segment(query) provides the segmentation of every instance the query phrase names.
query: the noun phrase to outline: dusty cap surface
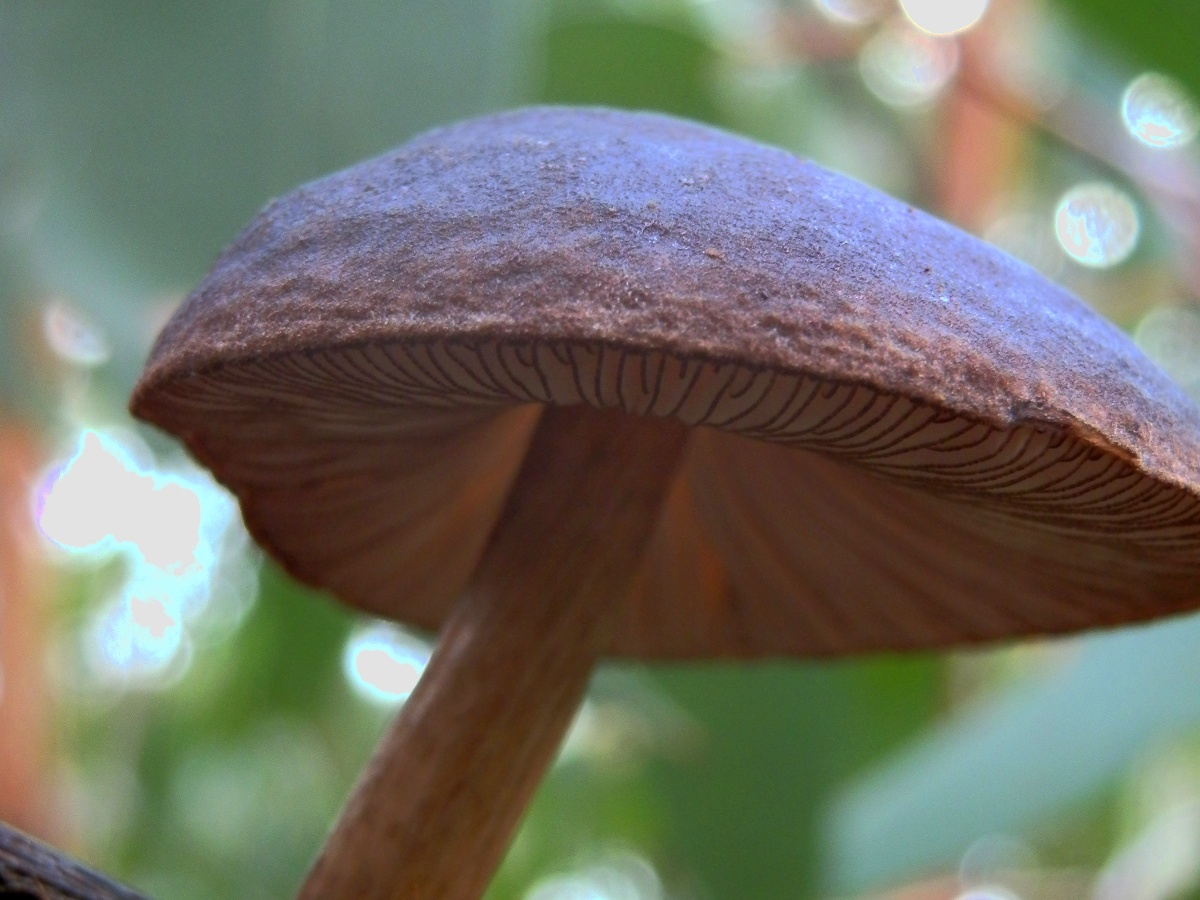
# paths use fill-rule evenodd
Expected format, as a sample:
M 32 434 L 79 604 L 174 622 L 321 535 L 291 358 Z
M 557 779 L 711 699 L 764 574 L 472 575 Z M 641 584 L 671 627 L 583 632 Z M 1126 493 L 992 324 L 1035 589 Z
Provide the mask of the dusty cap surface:
M 134 394 L 133 411 L 175 434 L 239 496 L 250 530 L 294 574 L 367 611 L 434 628 L 470 576 L 542 404 L 589 404 L 698 425 L 613 648 L 615 654 L 665 658 L 827 654 L 946 645 L 1142 620 L 1200 604 L 1200 412 L 1119 331 L 1028 267 L 919 210 L 781 151 L 674 118 L 611 111 L 543 107 L 473 120 L 425 134 L 398 150 L 306 186 L 268 206 L 227 250 L 163 332 Z

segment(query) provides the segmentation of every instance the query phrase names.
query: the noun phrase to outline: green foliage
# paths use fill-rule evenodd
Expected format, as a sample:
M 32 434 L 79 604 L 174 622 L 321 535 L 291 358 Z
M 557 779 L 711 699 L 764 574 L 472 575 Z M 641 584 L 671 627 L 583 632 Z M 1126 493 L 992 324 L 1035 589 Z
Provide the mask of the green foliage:
M 1200 55 L 1197 51 L 1196 37 L 1200 32 L 1200 6 L 1190 0 L 1142 0 L 1136 3 L 1125 0 L 1059 0 L 1060 5 L 1070 12 L 1077 22 L 1132 66 L 1150 68 L 1175 77 L 1187 86 L 1193 96 L 1200 97 Z
M 587 18 L 570 17 L 550 25 L 545 36 L 544 65 L 540 95 L 546 102 L 656 110 L 711 123 L 718 119 L 710 85 L 717 56 L 716 51 L 687 25 L 658 24 L 600 11 Z
M 834 816 L 833 873 L 837 885 L 854 890 L 908 876 L 938 864 L 952 864 L 979 835 L 1021 832 L 1085 801 L 1106 787 L 1152 745 L 1200 723 L 1200 622 L 1193 618 L 1088 639 L 1058 670 L 1045 677 L 1021 682 L 958 719 L 927 732 L 903 753 L 858 783 L 841 799 Z M 919 839 L 913 839 L 913 822 L 920 822 Z
M 817 895 L 823 879 L 821 813 L 832 792 L 842 780 L 916 732 L 933 714 L 940 681 L 936 664 L 930 659 L 887 660 L 857 663 L 726 666 L 664 672 L 657 680 L 704 729 L 704 737 L 692 759 L 657 764 L 654 773 L 672 813 L 669 824 L 676 849 L 716 897 L 739 897 L 784 900 Z

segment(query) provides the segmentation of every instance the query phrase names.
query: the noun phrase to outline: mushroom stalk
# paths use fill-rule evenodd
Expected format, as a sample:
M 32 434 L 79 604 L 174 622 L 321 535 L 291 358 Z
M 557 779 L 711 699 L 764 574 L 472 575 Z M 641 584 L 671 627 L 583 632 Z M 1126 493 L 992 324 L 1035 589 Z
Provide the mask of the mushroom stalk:
M 606 649 L 677 470 L 687 431 L 681 423 L 579 407 L 547 407 L 471 585 L 444 623 L 434 655 L 422 679 L 373 756 L 301 890 L 302 900 L 438 897 L 444 900 L 474 900 L 483 894 L 542 775 L 552 761 L 582 697 L 598 657 Z

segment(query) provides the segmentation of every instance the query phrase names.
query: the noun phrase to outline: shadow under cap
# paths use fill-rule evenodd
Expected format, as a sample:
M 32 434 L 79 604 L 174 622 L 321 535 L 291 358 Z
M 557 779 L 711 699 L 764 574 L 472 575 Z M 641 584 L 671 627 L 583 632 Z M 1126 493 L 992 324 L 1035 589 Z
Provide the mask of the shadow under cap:
M 782 152 L 704 127 L 656 115 L 547 107 L 494 116 L 434 131 L 387 155 L 304 187 L 269 206 L 231 246 L 162 334 L 133 398 L 134 412 L 176 433 L 239 497 L 253 533 L 298 576 L 370 611 L 433 628 L 468 580 L 520 461 L 540 404 L 589 404 L 698 425 L 612 649 L 617 654 L 666 658 L 841 653 L 932 646 L 1116 624 L 1200 605 L 1200 412 L 1122 334 L 1069 294 L 996 249 L 876 191 Z

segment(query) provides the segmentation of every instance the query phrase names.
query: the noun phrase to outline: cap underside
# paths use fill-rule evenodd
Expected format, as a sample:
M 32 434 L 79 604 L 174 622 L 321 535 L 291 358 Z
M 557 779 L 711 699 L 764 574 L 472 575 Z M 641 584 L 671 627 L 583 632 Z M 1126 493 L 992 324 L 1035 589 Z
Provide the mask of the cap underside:
M 465 588 L 543 404 L 583 404 L 681 420 L 697 428 L 611 650 L 614 655 L 666 659 L 834 654 L 941 646 L 1121 623 L 1188 608 L 1197 601 L 1196 574 L 1200 569 L 1200 503 L 1195 494 L 1144 474 L 1134 464 L 1050 424 L 998 427 L 872 388 L 799 374 L 582 344 L 439 343 L 346 347 L 235 364 L 161 385 L 145 413 L 188 438 L 194 453 L 240 496 L 249 527 L 293 573 L 372 613 L 433 629 Z

